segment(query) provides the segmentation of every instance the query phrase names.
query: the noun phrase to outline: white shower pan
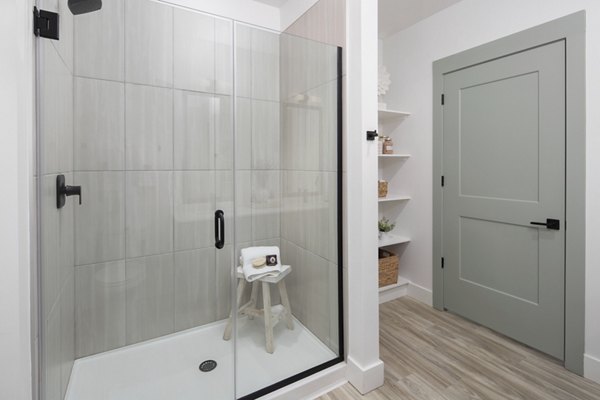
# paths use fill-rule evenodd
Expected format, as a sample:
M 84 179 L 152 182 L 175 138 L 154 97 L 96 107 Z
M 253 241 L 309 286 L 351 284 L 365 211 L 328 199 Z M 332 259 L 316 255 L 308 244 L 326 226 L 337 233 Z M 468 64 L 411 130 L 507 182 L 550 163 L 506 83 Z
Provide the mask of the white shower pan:
M 259 318 L 252 320 L 241 318 L 238 322 L 238 333 L 236 350 L 237 364 L 235 384 L 233 374 L 234 356 L 232 341 L 223 341 L 222 336 L 226 320 L 110 351 L 76 360 L 67 391 L 66 400 L 162 400 L 166 399 L 189 400 L 229 400 L 244 396 L 335 358 L 335 354 L 295 318 L 295 330 L 287 330 L 284 324 L 279 324 L 274 328 L 275 350 L 272 355 L 265 351 L 264 321 Z M 200 372 L 199 365 L 206 360 L 217 361 L 217 367 L 209 372 Z

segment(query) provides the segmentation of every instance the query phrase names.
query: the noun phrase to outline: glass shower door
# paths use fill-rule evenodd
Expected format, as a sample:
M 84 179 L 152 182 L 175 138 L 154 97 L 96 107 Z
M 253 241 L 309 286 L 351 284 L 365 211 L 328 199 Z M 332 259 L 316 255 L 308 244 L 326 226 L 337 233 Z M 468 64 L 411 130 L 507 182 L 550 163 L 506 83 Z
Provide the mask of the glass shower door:
M 107 0 L 100 11 L 72 16 L 65 1 L 39 1 L 38 8 L 60 12 L 60 40 L 38 39 L 38 185 L 40 257 L 40 288 L 41 400 L 70 399 L 235 399 L 234 362 L 234 338 L 222 340 L 232 305 L 234 249 L 233 26 L 231 21 L 150 0 Z
M 261 262 L 259 256 L 277 255 L 279 268 L 275 276 L 264 276 L 263 271 L 269 266 L 260 266 L 256 269 L 246 267 L 239 273 L 238 302 L 240 313 L 237 324 L 236 359 L 236 395 L 238 399 L 253 399 L 343 360 L 343 347 L 341 323 L 341 131 L 341 80 L 340 51 L 337 47 L 291 35 L 278 33 L 235 22 L 235 97 L 236 119 L 235 139 L 236 209 L 236 259 L 242 256 L 241 264 L 247 265 L 251 261 Z

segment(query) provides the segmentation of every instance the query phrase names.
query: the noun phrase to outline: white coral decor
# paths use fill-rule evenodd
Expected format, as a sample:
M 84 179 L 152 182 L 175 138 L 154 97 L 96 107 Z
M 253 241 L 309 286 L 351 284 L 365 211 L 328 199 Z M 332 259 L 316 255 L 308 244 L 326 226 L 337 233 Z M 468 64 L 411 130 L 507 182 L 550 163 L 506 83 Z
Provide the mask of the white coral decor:
M 385 66 L 381 66 L 379 67 L 378 78 L 378 96 L 381 96 L 386 94 L 389 90 L 391 84 L 390 75 Z

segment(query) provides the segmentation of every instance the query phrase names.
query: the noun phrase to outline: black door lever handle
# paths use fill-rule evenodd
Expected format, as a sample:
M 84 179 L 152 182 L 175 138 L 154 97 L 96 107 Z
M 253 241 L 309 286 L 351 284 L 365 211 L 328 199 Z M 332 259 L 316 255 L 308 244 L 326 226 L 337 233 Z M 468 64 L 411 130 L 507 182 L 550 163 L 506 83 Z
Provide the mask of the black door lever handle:
M 554 230 L 560 230 L 560 221 L 557 219 L 547 219 L 545 223 L 543 222 L 530 222 L 531 225 L 545 226 L 547 229 Z

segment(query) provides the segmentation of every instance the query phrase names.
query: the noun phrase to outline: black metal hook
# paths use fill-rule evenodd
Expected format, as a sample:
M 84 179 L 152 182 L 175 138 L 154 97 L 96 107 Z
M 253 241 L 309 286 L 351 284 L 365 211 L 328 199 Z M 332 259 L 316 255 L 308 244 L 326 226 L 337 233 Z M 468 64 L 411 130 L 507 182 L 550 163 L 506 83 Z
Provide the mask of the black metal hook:
M 372 130 L 374 131 L 367 131 L 367 140 L 369 141 L 371 141 L 375 140 L 376 137 L 378 137 L 378 133 L 377 130 Z

